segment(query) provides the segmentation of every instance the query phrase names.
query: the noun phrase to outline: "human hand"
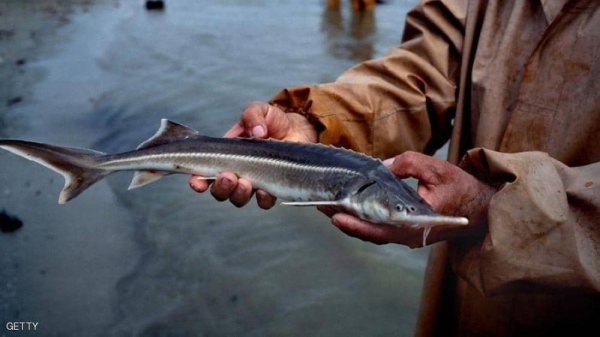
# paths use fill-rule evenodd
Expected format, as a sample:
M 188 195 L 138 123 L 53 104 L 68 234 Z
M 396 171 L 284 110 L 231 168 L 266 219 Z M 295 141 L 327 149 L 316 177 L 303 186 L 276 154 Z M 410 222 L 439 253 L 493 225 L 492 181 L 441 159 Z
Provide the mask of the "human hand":
M 385 162 L 394 173 L 401 178 L 413 177 L 419 180 L 417 191 L 433 208 L 437 213 L 459 216 L 466 216 L 469 220 L 469 225 L 440 225 L 432 227 L 429 233 L 424 232 L 427 227 L 423 226 L 396 226 L 384 224 L 375 224 L 361 220 L 349 214 L 333 212 L 329 209 L 321 208 L 322 211 L 332 217 L 332 223 L 346 234 L 367 241 L 378 244 L 395 243 L 403 244 L 413 248 L 436 242 L 479 232 L 484 227 L 488 204 L 497 189 L 480 181 L 460 168 L 442 160 L 414 152 L 406 152 Z
M 251 102 L 244 108 L 239 122 L 235 124 L 225 133 L 224 137 L 243 137 L 272 138 L 281 140 L 301 142 L 316 142 L 317 138 L 316 128 L 303 116 L 295 113 L 285 113 L 280 109 L 263 102 Z M 210 190 L 215 199 L 222 201 L 229 199 L 231 203 L 239 207 L 246 205 L 251 198 L 254 191 L 252 185 L 248 180 L 240 178 L 230 172 L 223 172 L 216 178 Z M 259 208 L 268 209 L 274 206 L 276 198 L 264 191 L 256 190 L 256 197 Z M 189 180 L 189 185 L 196 192 L 203 193 L 210 187 L 211 182 L 201 177 L 193 176 Z

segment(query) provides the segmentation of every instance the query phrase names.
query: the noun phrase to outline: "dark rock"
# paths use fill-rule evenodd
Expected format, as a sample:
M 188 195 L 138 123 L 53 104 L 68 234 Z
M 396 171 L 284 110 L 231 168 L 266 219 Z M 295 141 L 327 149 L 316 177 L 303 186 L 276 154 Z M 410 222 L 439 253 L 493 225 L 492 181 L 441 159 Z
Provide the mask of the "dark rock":
M 11 106 L 19 103 L 22 102 L 22 98 L 21 96 L 17 96 L 17 97 L 10 98 L 7 102 L 7 106 Z
M 1 213 L 0 211 L 0 231 L 4 233 L 10 233 L 14 232 L 18 230 L 23 226 L 23 222 L 18 218 L 15 216 L 10 215 L 4 210 L 3 209 Z
M 163 0 L 146 0 L 145 5 L 147 10 L 164 10 L 165 5 Z

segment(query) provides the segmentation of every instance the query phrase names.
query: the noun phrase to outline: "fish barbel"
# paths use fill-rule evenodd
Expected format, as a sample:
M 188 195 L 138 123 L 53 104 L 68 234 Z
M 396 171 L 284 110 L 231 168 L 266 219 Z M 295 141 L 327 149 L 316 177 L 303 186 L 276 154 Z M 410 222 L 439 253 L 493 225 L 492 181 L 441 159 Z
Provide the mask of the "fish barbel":
M 60 194 L 59 203 L 63 204 L 74 198 L 91 185 L 116 171 L 133 170 L 135 174 L 129 188 L 136 188 L 155 181 L 171 173 L 192 174 L 211 179 L 223 172 L 231 172 L 250 181 L 255 188 L 263 190 L 283 200 L 283 204 L 295 206 L 333 206 L 371 222 L 398 225 L 413 225 L 428 228 L 437 225 L 467 225 L 468 219 L 437 214 L 414 190 L 390 171 L 380 160 L 349 150 L 324 145 L 244 138 L 216 138 L 205 136 L 186 126 L 164 119 L 157 133 L 132 151 L 116 154 L 109 154 L 87 149 L 64 147 L 20 140 L 0 139 L 0 147 L 45 166 L 61 174 L 65 180 L 65 185 Z

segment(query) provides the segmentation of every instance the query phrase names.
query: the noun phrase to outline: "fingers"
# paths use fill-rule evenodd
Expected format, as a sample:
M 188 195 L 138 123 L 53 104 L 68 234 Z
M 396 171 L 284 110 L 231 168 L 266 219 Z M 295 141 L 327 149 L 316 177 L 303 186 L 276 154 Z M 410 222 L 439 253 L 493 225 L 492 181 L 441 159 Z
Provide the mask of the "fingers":
M 400 177 L 415 177 L 420 181 L 416 192 L 438 213 L 465 216 L 469 218 L 471 222 L 478 222 L 473 219 L 484 218 L 489 202 L 496 191 L 493 187 L 480 181 L 475 177 L 462 169 L 444 160 L 413 152 L 406 152 L 395 157 L 392 162 L 388 161 L 385 162 L 394 173 Z
M 432 184 L 435 185 L 439 183 L 441 175 L 439 171 L 441 165 L 445 164 L 452 165 L 445 161 L 423 154 L 411 151 L 407 151 L 395 157 L 393 161 L 388 160 L 386 163 L 392 172 L 401 178 L 413 177 L 428 184 Z
M 221 201 L 229 199 L 234 206 L 241 207 L 248 203 L 252 196 L 253 192 L 251 183 L 244 179 L 239 179 L 235 174 L 226 172 L 219 175 L 210 188 L 211 193 L 216 200 Z M 189 180 L 189 184 L 192 189 L 198 193 L 202 193 L 208 190 L 210 185 L 211 185 L 209 181 L 201 177 L 193 176 Z
M 229 198 L 233 193 L 236 188 L 238 183 L 238 179 L 236 175 L 232 173 L 227 172 L 220 174 L 212 185 L 210 191 L 214 198 L 219 201 L 223 201 Z
M 335 214 L 340 212 L 340 209 L 332 206 L 318 206 L 317 209 L 324 214 L 330 218 L 334 216 Z
M 257 190 L 256 193 L 257 205 L 263 209 L 269 209 L 273 207 L 276 203 L 277 198 L 266 192 L 261 190 Z
M 231 203 L 237 207 L 245 206 L 251 200 L 253 193 L 253 188 L 249 180 L 238 178 L 234 173 L 225 172 L 218 176 L 211 188 L 211 193 L 216 200 L 221 201 L 229 199 Z M 262 192 L 260 199 L 257 199 L 260 207 L 266 209 L 272 207 L 275 203 L 275 198 L 271 196 L 272 200 L 262 194 L 267 194 L 266 192 Z
M 271 108 L 271 106 L 264 102 L 250 102 L 243 110 L 240 122 L 244 129 L 247 135 L 254 137 L 261 138 L 265 138 L 267 135 L 267 122 L 266 118 Z
M 196 176 L 191 176 L 189 179 L 189 185 L 192 189 L 193 190 L 199 193 L 203 193 L 204 192 L 208 189 L 209 185 L 209 181 L 202 177 Z
M 238 178 L 234 173 L 221 173 L 214 182 L 205 179 L 201 177 L 195 176 L 190 177 L 189 182 L 190 187 L 195 191 L 199 193 L 206 192 L 210 188 L 211 193 L 216 200 L 223 201 L 229 199 L 231 203 L 237 207 L 241 207 L 249 203 L 254 193 L 253 187 L 249 181 L 242 178 Z M 276 203 L 276 198 L 268 193 L 260 190 L 256 192 L 257 204 L 263 209 L 271 209 Z
M 248 180 L 243 179 L 239 178 L 237 182 L 237 185 L 229 197 L 230 202 L 237 207 L 241 207 L 247 204 L 251 200 L 253 193 L 253 188 L 251 184 Z
M 255 101 L 248 104 L 244 109 L 239 122 L 234 125 L 225 133 L 225 137 L 250 136 L 250 137 L 265 138 L 269 137 L 279 139 L 285 138 L 290 128 L 290 122 L 283 111 L 264 102 Z
M 344 213 L 338 213 L 332 216 L 332 223 L 339 229 L 346 234 L 353 237 L 379 245 L 390 243 L 398 243 L 406 245 L 412 248 L 421 246 L 423 244 L 419 240 L 419 234 L 415 228 L 405 227 L 400 227 L 382 224 L 375 224 L 361 220 L 351 215 Z

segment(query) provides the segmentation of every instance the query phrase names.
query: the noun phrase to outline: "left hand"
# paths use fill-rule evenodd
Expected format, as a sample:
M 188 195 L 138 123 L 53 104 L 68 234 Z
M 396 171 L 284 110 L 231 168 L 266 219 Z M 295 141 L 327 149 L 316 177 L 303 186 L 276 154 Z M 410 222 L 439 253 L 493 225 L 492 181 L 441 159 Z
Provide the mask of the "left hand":
M 224 137 L 245 137 L 268 138 L 299 142 L 317 142 L 317 131 L 305 116 L 294 113 L 287 113 L 276 107 L 263 102 L 251 102 L 244 109 L 239 121 L 232 126 L 226 133 Z M 216 200 L 223 201 L 229 199 L 234 206 L 241 207 L 248 203 L 255 191 L 250 181 L 238 177 L 232 172 L 222 172 L 215 180 L 210 189 L 211 193 Z M 260 208 L 268 209 L 274 206 L 277 198 L 261 190 L 256 190 L 256 199 Z M 189 180 L 190 188 L 199 193 L 203 193 L 209 189 L 211 182 L 201 177 L 193 176 Z
M 485 225 L 488 205 L 491 198 L 496 192 L 495 188 L 479 180 L 460 168 L 445 161 L 419 153 L 409 151 L 390 159 L 385 162 L 396 175 L 401 178 L 413 177 L 419 180 L 417 191 L 425 201 L 429 203 L 437 213 L 458 216 L 466 216 L 469 220 L 469 225 L 440 225 L 432 227 L 431 231 L 427 237 L 427 244 L 450 239 L 480 231 Z M 345 213 L 336 213 L 326 208 L 320 208 L 323 212 L 332 217 L 332 223 L 346 234 L 367 241 L 377 244 L 396 243 L 403 244 L 413 248 L 423 246 L 424 242 L 423 237 L 425 226 L 398 226 L 370 223 Z

